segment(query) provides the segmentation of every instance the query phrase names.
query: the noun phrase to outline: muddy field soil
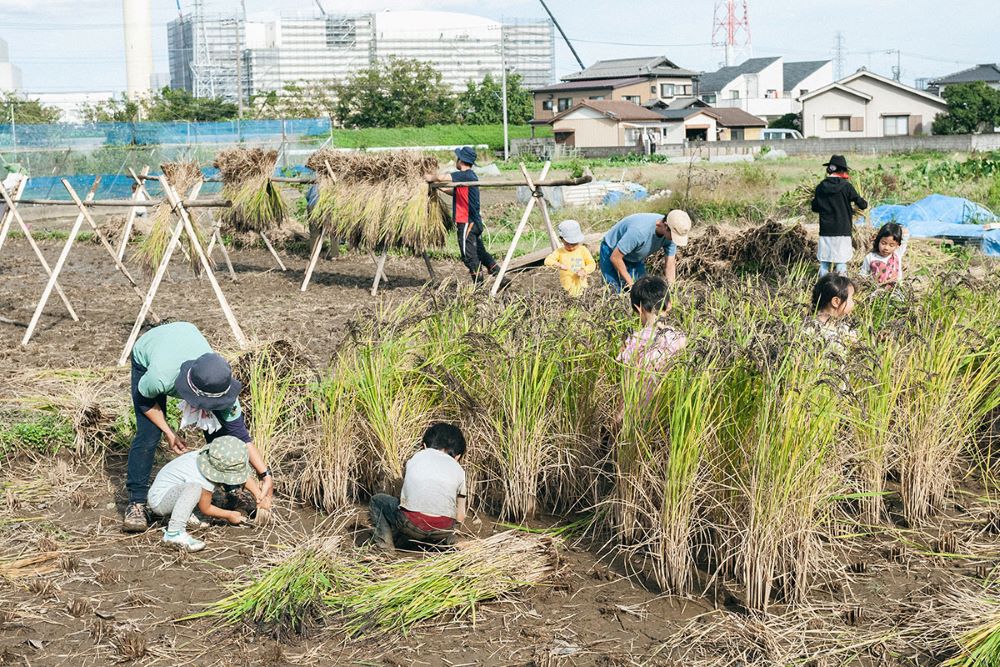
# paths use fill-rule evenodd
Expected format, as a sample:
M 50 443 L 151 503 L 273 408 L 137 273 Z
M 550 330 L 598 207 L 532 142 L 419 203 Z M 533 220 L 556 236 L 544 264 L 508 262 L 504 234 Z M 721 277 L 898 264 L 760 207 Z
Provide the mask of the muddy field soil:
M 360 643 L 316 626 L 304 636 L 274 637 L 247 629 L 219 629 L 208 621 L 176 621 L 225 596 L 229 586 L 270 555 L 299 542 L 322 520 L 314 511 L 280 498 L 276 526 L 252 528 L 211 527 L 199 535 L 210 546 L 203 552 L 189 557 L 161 549 L 159 528 L 133 537 L 120 533 L 124 454 L 120 452 L 88 466 L 64 460 L 14 461 L 0 476 L 0 665 L 107 665 L 131 662 L 146 665 L 593 665 L 933 665 L 939 660 L 905 638 L 905 629 L 951 582 L 984 578 L 996 563 L 997 537 L 985 531 L 988 517 L 973 487 L 962 488 L 932 529 L 914 530 L 898 523 L 830 547 L 808 604 L 761 619 L 746 614 L 737 591 L 700 570 L 696 578 L 703 594 L 681 597 L 661 595 L 632 566 L 603 557 L 599 544 L 567 542 L 562 548 L 563 570 L 546 586 L 525 593 L 514 601 L 484 605 L 475 619 L 420 627 L 413 635 Z M 59 280 L 82 320 L 72 323 L 54 295 L 28 348 L 18 344 L 45 280 L 24 239 L 12 238 L 0 253 L 0 316 L 16 323 L 0 323 L 0 388 L 7 403 L 34 393 L 32 373 L 45 369 L 113 367 L 132 326 L 140 303 L 98 244 L 80 243 Z M 308 292 L 299 291 L 307 259 L 284 255 L 288 270 L 281 273 L 264 250 L 240 250 L 233 255 L 239 279 L 234 283 L 220 270 L 220 283 L 246 333 L 254 339 L 288 339 L 321 366 L 343 336 L 345 322 L 374 301 L 368 294 L 375 268 L 369 256 L 353 254 L 320 263 Z M 208 283 L 177 262 L 153 305 L 160 316 L 194 321 L 221 350 L 237 348 Z M 427 274 L 421 259 L 391 257 L 385 270 L 390 280 L 377 299 L 396 304 L 425 288 Z M 528 292 L 558 288 L 555 275 L 535 272 L 517 277 L 511 290 Z M 433 262 L 444 291 L 468 277 L 456 261 Z M 481 536 L 504 529 L 480 513 L 468 527 Z M 62 242 L 43 240 L 42 249 L 53 264 Z M 357 541 L 366 539 L 364 509 L 358 507 Z M 123 393 L 127 377 L 123 369 L 111 373 Z

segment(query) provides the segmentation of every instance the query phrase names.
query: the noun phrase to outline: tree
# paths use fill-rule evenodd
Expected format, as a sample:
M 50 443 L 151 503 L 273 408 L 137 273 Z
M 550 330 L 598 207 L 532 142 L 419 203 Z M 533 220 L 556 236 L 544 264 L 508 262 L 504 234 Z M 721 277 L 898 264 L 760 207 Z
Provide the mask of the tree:
M 948 111 L 938 116 L 933 123 L 933 133 L 938 134 L 964 134 L 986 132 L 991 132 L 1000 125 L 1000 91 L 992 88 L 984 82 L 973 82 L 946 86 L 943 96 L 948 103 Z
M 286 84 L 280 91 L 273 91 L 253 96 L 249 105 L 255 118 L 263 119 L 274 118 L 310 118 L 333 117 L 335 110 L 334 85 L 332 81 L 310 82 L 303 82 Z
M 502 83 L 493 79 L 492 75 L 487 74 L 479 84 L 469 80 L 466 90 L 459 96 L 458 103 L 459 112 L 464 123 L 482 125 L 502 123 Z M 522 77 L 518 74 L 507 74 L 508 121 L 512 124 L 523 124 L 531 120 L 534 114 L 532 93 L 522 86 Z
M 425 63 L 416 60 L 390 58 L 372 67 L 360 71 L 352 77 L 334 86 L 335 116 L 346 127 L 393 127 L 410 126 L 421 127 L 426 125 L 452 123 L 456 121 L 456 98 L 437 70 Z
M 801 123 L 801 116 L 797 113 L 788 113 L 770 122 L 768 128 L 783 129 L 790 129 L 800 131 L 802 130 Z
M 55 107 L 45 105 L 38 99 L 33 99 L 26 97 L 22 97 L 11 91 L 0 93 L 0 123 L 11 123 L 12 116 L 14 124 L 47 124 L 59 122 L 61 110 Z
M 137 122 L 141 120 L 160 122 L 185 121 L 213 121 L 228 120 L 238 117 L 238 108 L 236 104 L 219 98 L 205 98 L 195 97 L 186 90 L 166 87 L 146 97 L 132 99 L 123 94 L 119 97 L 91 105 L 85 105 L 82 109 L 83 117 L 90 122 Z

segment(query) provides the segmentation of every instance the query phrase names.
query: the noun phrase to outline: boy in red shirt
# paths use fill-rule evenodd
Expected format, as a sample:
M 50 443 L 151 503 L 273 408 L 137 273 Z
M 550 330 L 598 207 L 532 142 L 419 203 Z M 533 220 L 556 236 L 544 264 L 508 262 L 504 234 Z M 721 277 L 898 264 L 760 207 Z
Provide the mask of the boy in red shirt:
M 499 266 L 482 241 L 483 226 L 480 211 L 480 197 L 479 188 L 475 186 L 456 186 L 442 189 L 453 197 L 453 218 L 456 224 L 458 243 L 463 263 L 469 270 L 475 283 L 479 281 L 480 266 L 485 266 L 489 274 L 494 276 L 499 273 Z M 431 174 L 426 175 L 426 179 L 430 182 L 442 180 L 457 183 L 477 182 L 478 178 L 473 169 L 478 154 L 470 145 L 455 150 L 456 160 L 456 171 L 442 176 Z

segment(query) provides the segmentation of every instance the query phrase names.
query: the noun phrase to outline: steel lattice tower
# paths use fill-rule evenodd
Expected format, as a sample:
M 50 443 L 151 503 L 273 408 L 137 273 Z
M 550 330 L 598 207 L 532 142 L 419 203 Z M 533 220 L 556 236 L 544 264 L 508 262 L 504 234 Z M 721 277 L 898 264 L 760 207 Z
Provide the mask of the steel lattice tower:
M 749 0 L 716 0 L 713 23 L 712 43 L 714 47 L 725 47 L 725 66 L 735 65 L 737 59 L 749 58 L 752 54 L 752 46 L 749 19 Z

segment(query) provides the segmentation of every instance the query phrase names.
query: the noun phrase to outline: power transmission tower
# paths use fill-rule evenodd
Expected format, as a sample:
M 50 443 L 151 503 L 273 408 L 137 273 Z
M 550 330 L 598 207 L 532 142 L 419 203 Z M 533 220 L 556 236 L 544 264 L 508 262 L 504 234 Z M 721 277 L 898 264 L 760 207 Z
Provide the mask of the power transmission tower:
M 836 77 L 838 81 L 844 77 L 845 73 L 846 42 L 844 32 L 839 30 L 836 34 L 834 54 Z
M 712 46 L 725 48 L 725 66 L 731 66 L 736 64 L 737 59 L 744 59 L 752 56 L 752 46 L 749 19 L 749 0 L 716 0 L 713 21 Z

